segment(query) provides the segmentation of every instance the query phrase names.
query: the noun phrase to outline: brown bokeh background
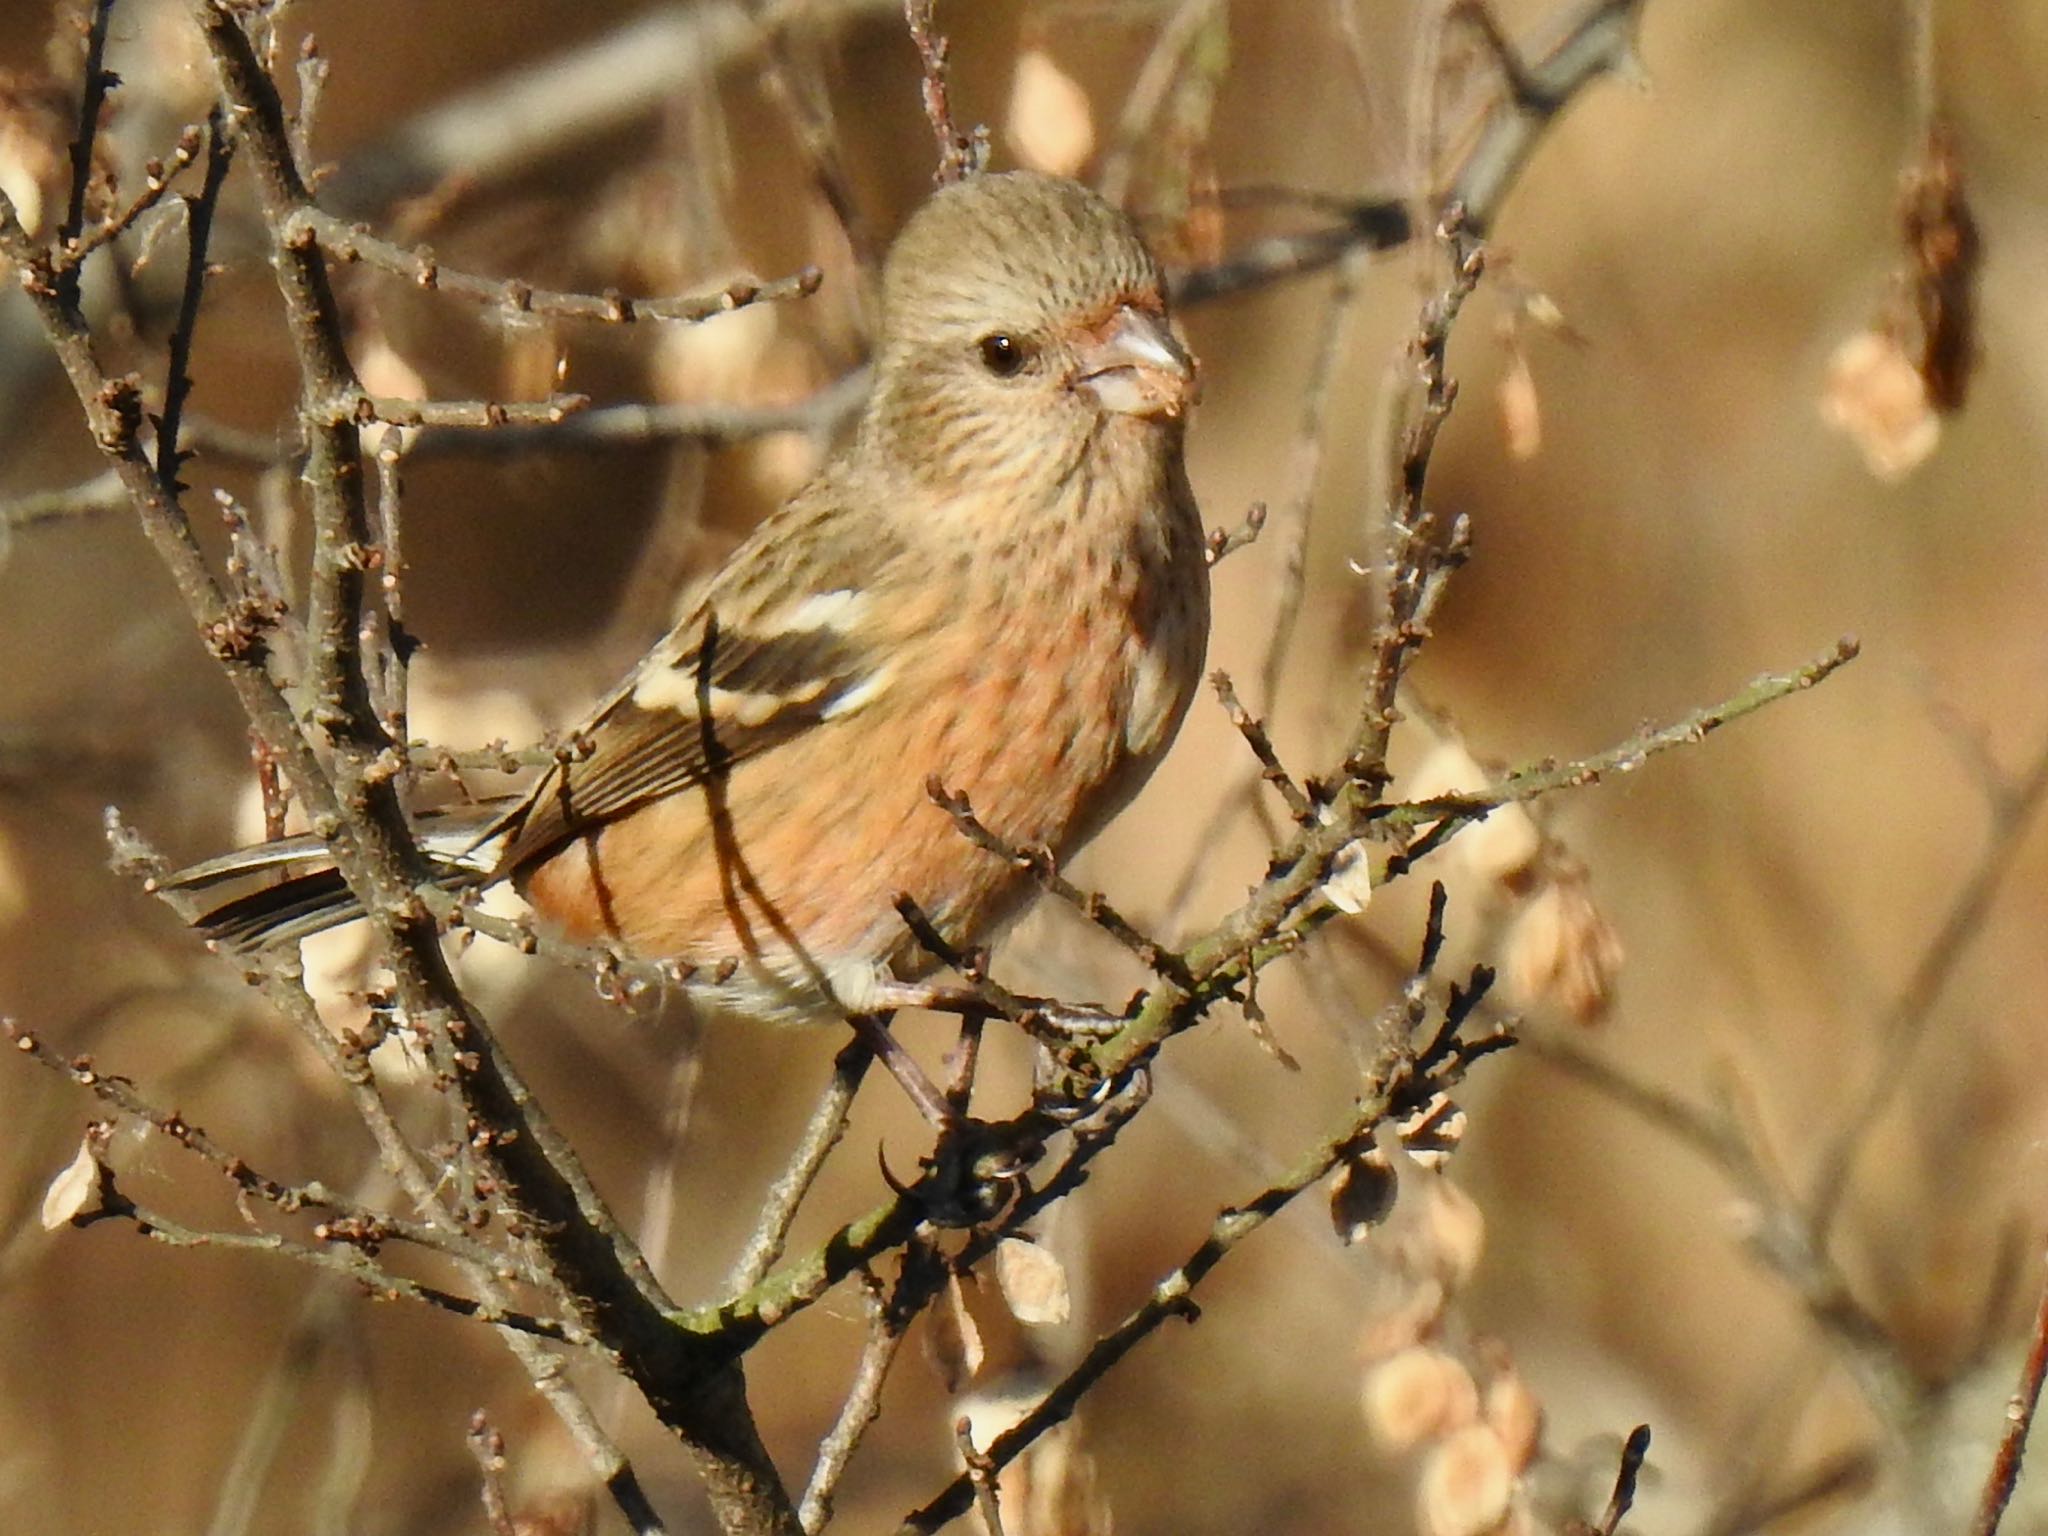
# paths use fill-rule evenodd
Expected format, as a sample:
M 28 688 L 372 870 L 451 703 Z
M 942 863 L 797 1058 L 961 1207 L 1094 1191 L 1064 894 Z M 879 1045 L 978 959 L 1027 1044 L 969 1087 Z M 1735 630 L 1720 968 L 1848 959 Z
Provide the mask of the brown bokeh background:
M 1829 354 L 1876 315 L 1899 257 L 1894 198 L 1915 134 L 1904 6 L 1647 0 L 1640 48 L 1649 83 L 1594 85 L 1542 143 L 1494 232 L 1507 271 L 1474 298 L 1451 350 L 1463 394 L 1435 464 L 1433 502 L 1471 517 L 1475 542 L 1415 678 L 1489 761 L 1586 754 L 1858 634 L 1862 658 L 1822 688 L 1544 811 L 1627 950 L 1610 1013 L 1578 1046 L 1707 1107 L 1724 1100 L 1796 1192 L 1878 1064 L 1878 1027 L 1989 849 L 2022 838 L 2009 879 L 1962 940 L 1897 1096 L 1863 1141 L 1832 1253 L 1920 1395 L 1876 1412 L 1794 1286 L 1744 1249 L 1761 1214 L 1693 1150 L 1525 1051 L 1483 1065 L 1453 1175 L 1484 1211 L 1486 1248 L 1456 1326 L 1504 1343 L 1547 1412 L 1548 1485 L 1609 1476 L 1614 1439 L 1641 1420 L 1657 1431 L 1640 1529 L 1714 1531 L 1846 1452 L 1871 1475 L 1801 1514 L 1801 1530 L 1958 1525 L 1995 1432 L 2032 1286 L 2042 1214 L 2043 839 L 1996 823 L 1981 760 L 2014 773 L 2048 731 L 2048 546 L 2041 537 L 2048 391 L 2047 9 L 2009 1 L 1943 9 L 1936 71 L 1984 238 L 1980 371 L 1929 461 L 1883 484 L 1819 413 Z M 36 1207 L 94 1106 L 24 1061 L 0 1075 L 0 1523 L 17 1532 L 483 1530 L 464 1422 L 482 1406 L 509 1435 L 516 1494 L 576 1487 L 577 1463 L 491 1338 L 461 1321 L 338 1297 L 281 1260 L 159 1247 L 114 1224 L 45 1234 Z M 105 868 L 100 811 L 113 803 L 174 859 L 201 857 L 247 834 L 245 749 L 232 704 L 132 521 L 115 514 L 19 530 L 0 547 L 0 1010 L 179 1108 L 269 1174 L 376 1192 L 368 1146 L 310 1057 L 152 901 Z M 784 113 L 744 58 L 595 136 L 571 135 L 424 208 L 359 209 L 469 269 L 584 290 L 673 291 L 820 262 L 819 298 L 714 322 L 678 342 L 651 327 L 499 333 L 462 306 L 359 271 L 347 283 L 358 351 L 381 346 L 442 397 L 538 395 L 554 362 L 596 399 L 794 399 L 858 357 L 847 246 L 805 181 Z M 458 746 L 565 721 L 664 625 L 663 602 L 804 473 L 820 445 L 790 436 L 740 448 L 422 462 L 406 476 L 409 618 L 427 642 L 421 723 Z M 1109 1376 L 1083 1417 L 1122 1532 L 1407 1530 L 1415 1462 L 1375 1450 L 1359 1417 L 1360 1335 L 1382 1295 L 1373 1243 L 1344 1249 L 1309 1201 L 1222 1265 L 1193 1328 L 1172 1324 Z M 677 1203 L 659 1270 L 682 1298 L 710 1295 L 826 1073 L 834 1038 L 623 1017 L 576 978 L 486 961 L 477 983 L 515 1056 L 626 1212 L 667 1181 Z M 1295 1073 L 1222 1018 L 1165 1054 L 1159 1100 L 1047 1236 L 1075 1279 L 1077 1318 L 1035 1347 L 1057 1369 L 1344 1110 L 1387 979 L 1338 933 L 1319 989 L 1277 972 L 1262 997 Z M 1221 185 L 1280 184 L 1347 196 L 1399 190 L 1410 158 L 1415 6 L 1359 0 L 1363 79 L 1324 3 L 1242 0 L 1206 148 Z M 1281 752 L 1304 772 L 1328 766 L 1353 706 L 1383 468 L 1383 400 L 1428 269 L 1397 253 L 1366 268 L 1332 387 L 1302 629 L 1274 717 Z M 305 0 L 289 14 L 332 64 L 315 137 L 345 199 L 401 123 L 661 8 L 642 4 Z M 1327 277 L 1187 314 L 1206 380 L 1190 467 L 1212 525 L 1286 498 Z M 1158 781 L 1077 871 L 1143 921 L 1192 934 L 1260 877 L 1263 849 L 1248 817 L 1215 839 L 1178 914 L 1168 899 L 1245 751 L 1205 702 Z M 795 29 L 820 61 L 863 214 L 886 236 L 926 185 L 932 147 L 895 8 L 820 4 Z M 1170 4 L 949 5 L 959 111 L 1001 132 L 1019 52 L 1042 47 L 1084 86 L 1106 134 Z M 292 385 L 263 265 L 244 258 L 208 293 L 194 409 L 257 431 L 283 423 Z M 885 1529 L 948 1475 L 950 1408 L 932 1370 L 908 1357 L 840 1499 L 846 1529 Z M 851 1296 L 774 1335 L 750 1364 L 765 1435 L 795 1479 L 831 1417 L 861 1332 Z M 75 408 L 17 316 L 1 360 L 0 498 L 96 472 Z M 998 957 L 1018 983 L 1121 998 L 1142 978 L 1071 913 L 1039 912 Z M 798 1232 L 817 1235 L 882 1193 L 873 1148 L 908 1167 L 921 1129 L 888 1084 L 869 1085 L 845 1150 Z M 1219 569 L 1213 662 L 1249 682 L 1270 634 L 1286 540 L 1275 532 Z M 171 133 L 191 112 L 173 5 L 119 8 L 114 62 Z M 1579 338 L 1524 332 L 1544 429 L 1533 458 L 1510 456 L 1496 405 L 1514 284 L 1549 295 Z M 137 1195 L 211 1221 L 233 1220 L 213 1181 L 172 1148 L 131 1137 L 114 1154 Z M 695 1528 L 688 1471 L 642 1409 L 594 1388 L 676 1530 Z M 50 7 L 7 0 L 0 55 L 16 71 L 41 67 Z M 1355 923 L 1406 954 L 1419 934 L 1416 892 L 1390 889 Z M 1453 947 L 1469 963 L 1498 931 L 1454 885 Z M 187 473 L 200 509 L 217 484 L 264 505 L 251 476 L 202 459 Z M 993 1063 L 990 1105 L 1021 1091 L 1021 1050 Z M 146 281 L 132 366 L 156 369 Z M 664 1102 L 688 1089 L 687 1125 L 664 1144 Z M 1233 214 L 1232 240 L 1287 220 Z M 1549 10 L 1501 4 L 1518 33 Z

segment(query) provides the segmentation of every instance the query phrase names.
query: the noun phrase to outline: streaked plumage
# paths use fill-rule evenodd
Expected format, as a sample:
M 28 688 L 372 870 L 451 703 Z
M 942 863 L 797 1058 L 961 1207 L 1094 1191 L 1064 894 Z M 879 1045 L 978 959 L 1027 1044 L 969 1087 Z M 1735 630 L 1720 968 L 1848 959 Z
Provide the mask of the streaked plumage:
M 1167 325 L 1160 273 L 1128 219 L 1077 183 L 1021 173 L 977 178 L 938 192 L 901 235 L 885 267 L 875 389 L 850 445 L 732 554 L 691 612 L 595 710 L 579 736 L 589 750 L 547 771 L 528 794 L 482 827 L 434 829 L 429 844 L 455 886 L 508 878 L 561 930 L 724 975 L 719 999 L 759 1017 L 867 1010 L 931 967 L 892 904 L 908 893 L 955 943 L 986 942 L 1031 894 L 1024 876 L 970 844 L 926 792 L 928 777 L 969 796 L 983 822 L 1007 840 L 1068 857 L 1134 794 L 1170 743 L 1201 673 L 1209 617 L 1204 541 L 1180 454 L 1193 371 Z M 334 875 L 313 871 L 219 909 L 201 925 L 230 944 L 274 943 L 352 915 Z M 194 887 L 279 861 L 280 853 L 253 850 L 187 872 Z

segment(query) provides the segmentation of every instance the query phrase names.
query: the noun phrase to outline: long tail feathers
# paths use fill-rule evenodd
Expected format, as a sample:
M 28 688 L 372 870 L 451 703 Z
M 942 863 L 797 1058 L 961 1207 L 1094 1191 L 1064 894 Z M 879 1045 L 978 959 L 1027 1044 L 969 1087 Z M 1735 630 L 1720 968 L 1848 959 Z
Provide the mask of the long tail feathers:
M 304 834 L 208 859 L 160 880 L 160 889 L 197 892 L 274 871 L 306 865 L 283 880 L 242 893 L 203 912 L 192 925 L 211 942 L 232 954 L 245 955 L 276 945 L 286 945 L 362 917 L 362 908 L 335 867 L 324 841 Z M 451 891 L 487 884 L 497 877 L 497 856 L 504 839 L 493 835 L 492 818 L 469 812 L 425 819 L 417 829 L 420 845 L 434 865 L 434 884 Z

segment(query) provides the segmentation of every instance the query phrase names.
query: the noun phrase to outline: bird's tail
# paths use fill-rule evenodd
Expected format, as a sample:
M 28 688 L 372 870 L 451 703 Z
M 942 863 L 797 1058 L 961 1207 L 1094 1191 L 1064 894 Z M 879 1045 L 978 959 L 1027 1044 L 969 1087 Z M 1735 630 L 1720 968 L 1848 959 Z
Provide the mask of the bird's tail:
M 238 893 L 203 911 L 192 923 L 210 942 L 231 953 L 245 955 L 276 945 L 286 945 L 362 917 L 363 910 L 341 875 L 324 840 L 302 834 L 225 854 L 158 879 L 157 890 L 188 893 L 202 900 L 266 874 L 281 873 L 285 878 Z M 451 892 L 484 885 L 497 878 L 503 816 L 500 807 L 467 807 L 462 810 L 430 814 L 414 825 L 419 846 L 430 862 L 434 884 Z

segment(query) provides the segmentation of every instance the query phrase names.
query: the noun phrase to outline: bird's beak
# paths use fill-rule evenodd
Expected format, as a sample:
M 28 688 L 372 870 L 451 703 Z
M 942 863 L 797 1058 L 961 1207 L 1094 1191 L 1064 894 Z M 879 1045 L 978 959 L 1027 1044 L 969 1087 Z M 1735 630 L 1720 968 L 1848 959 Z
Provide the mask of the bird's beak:
M 1146 418 L 1171 417 L 1181 414 L 1195 399 L 1196 370 L 1193 360 L 1172 333 L 1165 317 L 1121 304 L 1106 322 L 1088 332 L 1081 345 L 1072 382 L 1109 411 Z

